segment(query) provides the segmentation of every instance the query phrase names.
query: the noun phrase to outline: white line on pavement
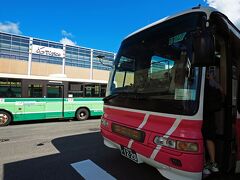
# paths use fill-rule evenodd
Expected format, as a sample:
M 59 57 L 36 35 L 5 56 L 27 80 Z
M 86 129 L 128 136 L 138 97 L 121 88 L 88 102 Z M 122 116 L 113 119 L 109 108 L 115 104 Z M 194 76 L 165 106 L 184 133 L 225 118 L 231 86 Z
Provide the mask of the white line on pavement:
M 78 162 L 71 164 L 71 165 L 84 179 L 89 180 L 97 180 L 95 179 L 104 180 L 116 180 L 116 178 L 115 178 L 109 174 L 104 170 L 95 164 L 95 163 L 88 159 L 89 160 L 86 160 Z

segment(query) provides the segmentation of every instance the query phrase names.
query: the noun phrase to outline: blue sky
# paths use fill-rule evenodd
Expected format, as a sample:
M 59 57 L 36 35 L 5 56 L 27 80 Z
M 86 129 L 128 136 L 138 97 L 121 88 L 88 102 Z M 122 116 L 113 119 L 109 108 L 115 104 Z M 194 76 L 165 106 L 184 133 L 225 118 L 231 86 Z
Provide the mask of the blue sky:
M 117 51 L 123 38 L 134 31 L 140 28 L 164 17 L 200 4 L 205 5 L 209 5 L 203 0 L 150 0 L 146 1 L 134 0 L 93 0 L 89 1 L 77 0 L 60 0 L 56 1 L 44 0 L 35 1 L 23 0 L 12 0 L 10 1 L 4 0 L 1 2 L 0 21 L 0 30 L 43 39 L 59 42 L 67 41 L 81 46 L 115 52 Z

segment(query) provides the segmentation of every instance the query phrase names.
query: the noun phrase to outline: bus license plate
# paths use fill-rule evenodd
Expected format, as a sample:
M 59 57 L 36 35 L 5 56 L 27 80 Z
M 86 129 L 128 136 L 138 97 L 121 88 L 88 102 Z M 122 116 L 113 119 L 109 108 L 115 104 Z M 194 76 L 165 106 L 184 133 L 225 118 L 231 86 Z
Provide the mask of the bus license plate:
M 126 147 L 122 146 L 121 147 L 121 154 L 126 157 L 137 163 L 138 163 L 138 160 L 136 152 Z

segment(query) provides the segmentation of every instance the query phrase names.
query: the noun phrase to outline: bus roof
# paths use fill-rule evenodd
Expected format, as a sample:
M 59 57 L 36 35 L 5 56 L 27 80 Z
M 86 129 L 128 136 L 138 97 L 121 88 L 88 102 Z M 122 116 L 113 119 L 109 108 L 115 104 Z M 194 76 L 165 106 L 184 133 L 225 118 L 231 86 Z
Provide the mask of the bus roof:
M 173 18 L 189 13 L 194 12 L 204 12 L 206 13 L 208 18 L 209 18 L 210 14 L 213 12 L 219 11 L 214 8 L 210 7 L 205 7 L 197 6 L 185 11 L 183 11 L 174 15 L 165 17 L 159 20 L 144 27 L 132 33 L 126 37 L 125 38 L 124 40 L 142 31 L 144 31 L 144 30 L 154 26 L 161 23 Z
M 3 78 L 9 78 L 24 79 L 35 80 L 39 80 L 56 81 L 62 81 L 75 82 L 90 83 L 94 83 L 105 84 L 109 81 L 102 80 L 98 80 L 84 79 L 71 78 L 54 76 L 39 76 L 29 75 L 31 76 L 26 75 L 22 75 L 10 74 L 0 73 L 0 77 Z

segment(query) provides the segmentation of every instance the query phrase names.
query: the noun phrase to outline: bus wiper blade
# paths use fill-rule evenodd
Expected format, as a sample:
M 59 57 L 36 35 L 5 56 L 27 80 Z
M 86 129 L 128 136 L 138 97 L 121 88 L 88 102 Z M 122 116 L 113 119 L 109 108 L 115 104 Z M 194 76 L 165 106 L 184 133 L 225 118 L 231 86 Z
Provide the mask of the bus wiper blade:
M 120 95 L 119 93 L 114 93 L 116 94 L 112 94 L 108 96 L 107 96 L 104 98 L 103 99 L 104 102 L 109 101 L 111 99 L 116 97 Z
M 104 102 L 106 102 L 120 95 L 123 95 L 129 98 L 138 99 L 145 99 L 147 98 L 143 96 L 142 93 L 133 92 L 129 92 L 125 91 L 126 92 L 122 91 L 124 92 L 120 92 L 112 94 L 104 98 L 103 99 Z

